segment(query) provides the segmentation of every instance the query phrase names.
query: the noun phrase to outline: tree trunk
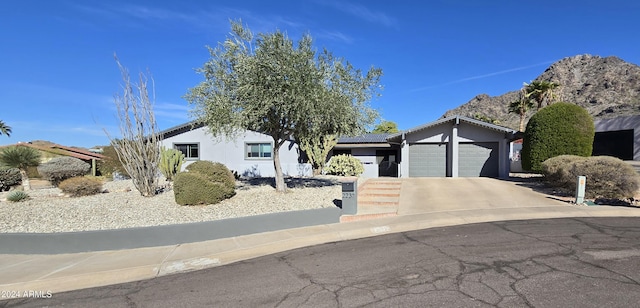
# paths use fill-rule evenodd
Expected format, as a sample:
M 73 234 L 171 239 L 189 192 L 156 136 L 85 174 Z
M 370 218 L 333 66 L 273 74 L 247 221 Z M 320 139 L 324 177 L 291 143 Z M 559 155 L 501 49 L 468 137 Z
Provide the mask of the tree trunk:
M 281 145 L 277 142 L 273 150 L 273 160 L 275 172 L 275 177 L 276 191 L 279 192 L 286 192 L 286 187 L 282 170 L 279 157 L 279 150 Z
M 31 188 L 29 179 L 25 170 L 20 169 L 20 171 L 22 179 L 21 179 L 24 192 L 25 191 L 29 191 Z
M 525 114 L 521 113 L 520 116 L 520 121 L 519 130 L 520 132 L 524 132 L 524 126 L 525 118 Z

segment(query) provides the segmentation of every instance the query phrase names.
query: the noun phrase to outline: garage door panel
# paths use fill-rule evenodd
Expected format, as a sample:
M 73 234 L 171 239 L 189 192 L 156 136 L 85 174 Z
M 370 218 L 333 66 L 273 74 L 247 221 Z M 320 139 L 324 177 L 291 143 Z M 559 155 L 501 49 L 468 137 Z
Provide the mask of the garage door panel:
M 445 177 L 446 175 L 447 144 L 411 144 L 409 147 L 409 177 Z
M 499 157 L 499 144 L 496 142 L 479 142 L 475 143 L 459 143 L 459 155 L 458 175 L 461 177 L 476 177 L 480 176 L 487 177 L 498 177 Z

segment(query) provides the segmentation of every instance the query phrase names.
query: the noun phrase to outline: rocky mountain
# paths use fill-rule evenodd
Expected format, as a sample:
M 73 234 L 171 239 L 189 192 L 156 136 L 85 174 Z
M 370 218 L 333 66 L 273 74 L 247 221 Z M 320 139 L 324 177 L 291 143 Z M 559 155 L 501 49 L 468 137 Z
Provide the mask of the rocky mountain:
M 554 63 L 535 79 L 550 81 L 560 84 L 560 88 L 556 89 L 557 101 L 571 102 L 586 108 L 594 118 L 607 118 L 626 115 L 635 115 L 640 114 L 640 66 L 626 62 L 615 56 L 604 57 L 589 55 L 580 55 L 566 58 Z M 518 129 L 519 121 L 518 115 L 508 113 L 507 107 L 510 102 L 517 100 L 519 89 L 494 97 L 484 94 L 478 95 L 465 104 L 446 112 L 443 116 L 462 115 L 474 118 L 495 119 L 502 126 Z M 531 111 L 529 117 L 535 112 Z

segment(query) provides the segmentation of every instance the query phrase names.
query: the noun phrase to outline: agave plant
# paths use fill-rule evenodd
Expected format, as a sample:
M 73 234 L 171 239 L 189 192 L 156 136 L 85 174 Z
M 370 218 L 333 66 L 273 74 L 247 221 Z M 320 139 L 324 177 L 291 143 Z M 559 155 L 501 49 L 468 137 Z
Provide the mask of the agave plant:
M 13 202 L 19 202 L 27 200 L 30 198 L 28 194 L 26 192 L 17 190 L 10 192 L 7 196 L 7 200 Z

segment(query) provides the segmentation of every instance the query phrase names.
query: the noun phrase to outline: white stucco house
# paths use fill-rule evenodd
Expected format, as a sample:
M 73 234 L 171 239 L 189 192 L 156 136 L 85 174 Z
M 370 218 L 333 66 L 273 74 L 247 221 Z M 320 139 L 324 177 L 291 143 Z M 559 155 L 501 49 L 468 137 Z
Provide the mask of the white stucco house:
M 364 177 L 477 177 L 481 176 L 506 178 L 509 174 L 510 161 L 509 156 L 510 144 L 518 135 L 517 131 L 462 116 L 456 116 L 438 120 L 395 134 L 367 134 L 360 136 L 339 138 L 338 143 L 330 153 L 328 159 L 333 155 L 350 154 L 362 161 L 365 168 Z M 252 131 L 246 131 L 233 140 L 215 137 L 208 133 L 207 127 L 200 124 L 188 123 L 162 131 L 162 146 L 181 150 L 185 155 L 187 163 L 197 160 L 207 160 L 221 162 L 244 177 L 274 177 L 273 154 L 273 141 L 270 136 Z M 289 140 L 280 148 L 280 160 L 285 176 L 312 176 L 312 168 L 294 140 Z
M 209 133 L 208 128 L 202 124 L 192 122 L 170 128 L 159 133 L 162 138 L 161 144 L 166 148 L 172 148 L 180 150 L 185 156 L 186 161 L 183 168 L 193 161 L 206 160 L 223 163 L 230 169 L 245 177 L 275 177 L 275 172 L 273 160 L 273 140 L 269 135 L 247 130 L 234 139 L 228 140 L 223 137 L 217 138 Z M 304 156 L 294 141 L 286 141 L 280 148 L 280 159 L 283 172 L 286 176 L 312 176 L 312 171 L 310 164 L 304 162 Z

